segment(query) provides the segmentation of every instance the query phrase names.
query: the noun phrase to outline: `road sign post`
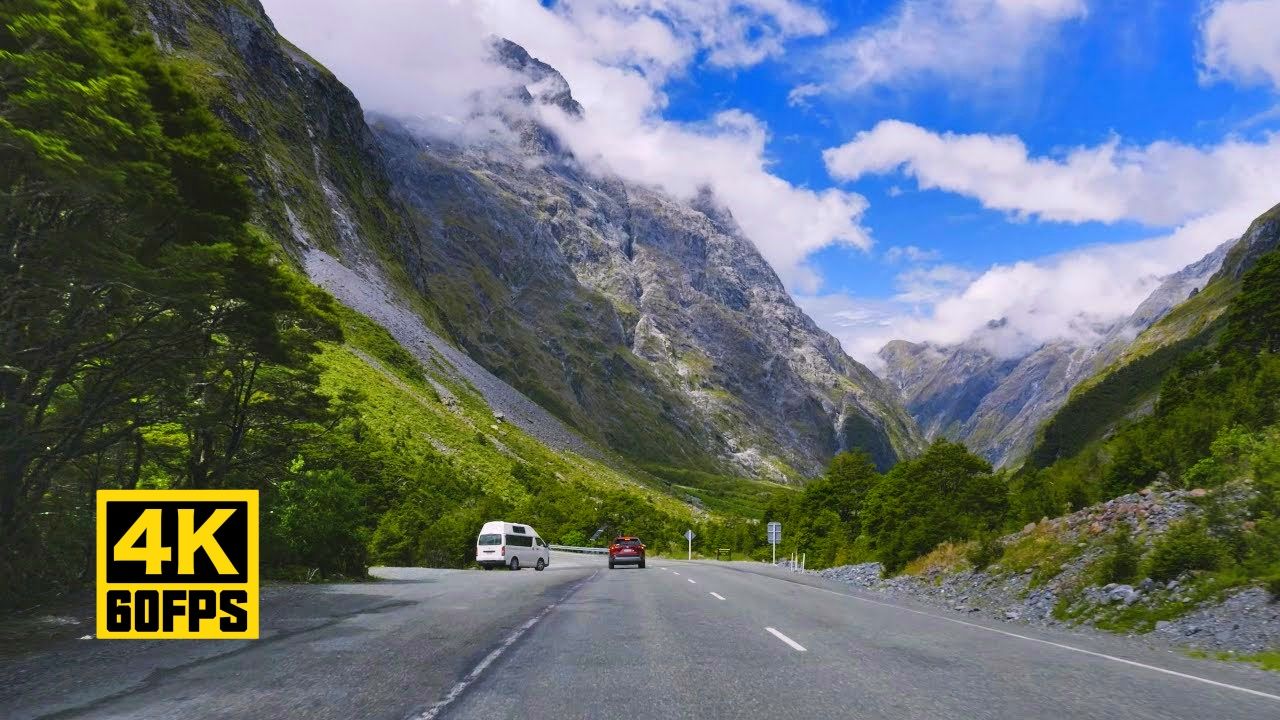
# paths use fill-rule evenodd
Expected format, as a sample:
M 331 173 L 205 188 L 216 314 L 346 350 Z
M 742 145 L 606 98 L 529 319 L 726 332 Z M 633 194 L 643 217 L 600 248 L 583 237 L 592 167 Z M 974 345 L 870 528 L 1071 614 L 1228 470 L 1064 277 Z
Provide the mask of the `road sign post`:
M 780 522 L 768 522 L 767 527 L 768 541 L 772 547 L 772 552 L 773 562 L 776 566 L 776 547 L 781 541 L 781 536 L 782 530 Z
M 688 559 L 691 560 L 691 543 L 695 535 L 691 529 L 687 529 L 684 535 L 688 543 Z

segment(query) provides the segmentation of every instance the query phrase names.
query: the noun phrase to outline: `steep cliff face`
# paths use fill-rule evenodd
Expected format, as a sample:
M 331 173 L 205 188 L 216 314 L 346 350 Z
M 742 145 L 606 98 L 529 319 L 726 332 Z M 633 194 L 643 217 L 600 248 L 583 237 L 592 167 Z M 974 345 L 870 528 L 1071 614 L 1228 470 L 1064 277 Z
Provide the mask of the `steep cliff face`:
M 1023 356 L 1000 358 L 988 348 L 995 346 L 984 335 L 1001 330 L 998 321 L 977 333 L 968 341 L 949 347 L 893 341 L 880 350 L 889 383 L 899 389 L 909 410 L 930 438 L 943 437 L 962 441 L 1000 466 L 1018 462 L 1030 451 L 1040 426 L 1061 408 L 1076 387 L 1119 360 L 1138 336 L 1189 297 L 1200 292 L 1220 268 L 1233 243 L 1226 243 L 1195 263 L 1166 278 L 1129 317 L 1102 330 L 1099 341 L 1087 344 L 1069 340 L 1052 341 Z
M 258 0 L 130 0 L 144 27 L 149 27 L 161 48 L 175 58 L 215 111 L 243 143 L 242 167 L 256 196 L 255 222 L 297 256 L 310 247 L 335 255 L 374 263 L 390 274 L 400 287 L 409 287 L 398 259 L 403 247 L 417 245 L 415 230 L 392 195 L 379 148 L 356 99 L 328 70 L 279 35 Z M 429 317 L 435 316 L 429 296 L 416 296 L 415 306 Z
M 773 273 L 730 217 L 708 196 L 688 202 L 581 170 L 554 133 L 519 111 L 501 116 L 517 141 L 480 146 L 445 142 L 384 118 L 370 125 L 352 93 L 318 63 L 279 36 L 257 0 L 132 0 L 135 8 L 165 50 L 180 60 L 212 106 L 244 142 L 244 169 L 259 200 L 256 221 L 307 269 L 319 272 L 329 255 L 356 273 L 321 272 L 314 278 L 338 296 L 389 325 L 422 321 L 439 362 L 468 365 L 474 385 L 501 388 L 490 403 L 523 393 L 552 415 L 518 412 L 532 427 L 565 421 L 579 433 L 640 462 L 731 471 L 779 481 L 816 473 L 840 449 L 865 447 L 883 467 L 919 446 L 916 428 L 893 394 L 796 308 Z M 511 93 L 516 103 L 553 105 L 571 116 L 583 113 L 563 76 L 513 43 L 497 42 L 494 58 L 525 78 Z M 478 365 L 446 361 L 448 343 L 459 345 Z M 356 277 L 370 282 L 356 290 L 338 284 Z
M 916 428 L 888 388 L 796 307 L 775 274 L 729 215 L 708 192 L 688 201 L 587 171 L 527 120 L 517 124 L 519 144 L 463 145 L 422 135 L 386 118 L 374 124 L 398 192 L 413 209 L 422 243 L 411 261 L 427 270 L 415 279 L 440 300 L 443 319 L 474 358 L 570 423 L 645 463 L 713 465 L 779 481 L 816 473 L 840 449 L 865 448 L 883 468 L 919 446 Z M 557 92 L 555 103 L 572 98 Z

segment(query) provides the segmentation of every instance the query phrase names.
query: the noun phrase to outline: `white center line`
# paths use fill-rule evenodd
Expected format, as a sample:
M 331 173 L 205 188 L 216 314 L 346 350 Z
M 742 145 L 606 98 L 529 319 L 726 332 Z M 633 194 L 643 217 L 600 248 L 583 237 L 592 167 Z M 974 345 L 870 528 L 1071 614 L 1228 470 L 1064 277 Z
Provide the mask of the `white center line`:
M 694 584 L 696 584 L 696 581 L 690 578 L 688 579 L 687 579 L 689 583 Z
M 811 589 L 867 603 L 903 611 L 1005 636 L 1054 647 L 1164 674 L 1274 700 L 1280 701 L 1280 695 L 1272 694 L 1159 667 L 1065 644 L 1019 634 L 932 613 L 909 608 L 823 588 L 805 585 Z
M 725 599 L 724 597 L 715 592 L 710 592 L 709 594 L 714 597 L 720 600 L 724 601 Z
M 807 652 L 806 648 L 772 627 L 766 627 L 765 630 L 785 643 L 798 652 Z

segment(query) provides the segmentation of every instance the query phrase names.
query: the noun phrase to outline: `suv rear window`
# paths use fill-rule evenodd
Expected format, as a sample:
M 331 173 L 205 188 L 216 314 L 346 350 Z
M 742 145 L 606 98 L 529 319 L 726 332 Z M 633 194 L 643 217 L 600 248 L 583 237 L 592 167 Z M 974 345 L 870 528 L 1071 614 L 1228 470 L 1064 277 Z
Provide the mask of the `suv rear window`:
M 489 545 L 502 545 L 502 535 L 498 534 L 481 534 L 478 539 L 477 544 L 482 546 Z
M 619 546 L 628 547 L 637 547 L 643 543 L 638 539 L 623 539 L 616 542 Z

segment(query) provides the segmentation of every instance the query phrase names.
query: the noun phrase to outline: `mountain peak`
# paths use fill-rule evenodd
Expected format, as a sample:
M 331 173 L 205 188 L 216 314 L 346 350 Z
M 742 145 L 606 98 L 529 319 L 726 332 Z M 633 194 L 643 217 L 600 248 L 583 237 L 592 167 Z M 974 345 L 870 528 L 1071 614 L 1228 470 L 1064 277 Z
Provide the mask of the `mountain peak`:
M 525 88 L 529 103 L 536 101 L 543 104 L 556 106 L 572 117 L 582 117 L 584 110 L 580 103 L 573 97 L 571 89 L 567 81 L 559 71 L 546 63 L 530 55 L 524 47 L 508 39 L 498 37 L 493 40 L 494 57 L 502 65 L 514 71 L 529 81 Z

